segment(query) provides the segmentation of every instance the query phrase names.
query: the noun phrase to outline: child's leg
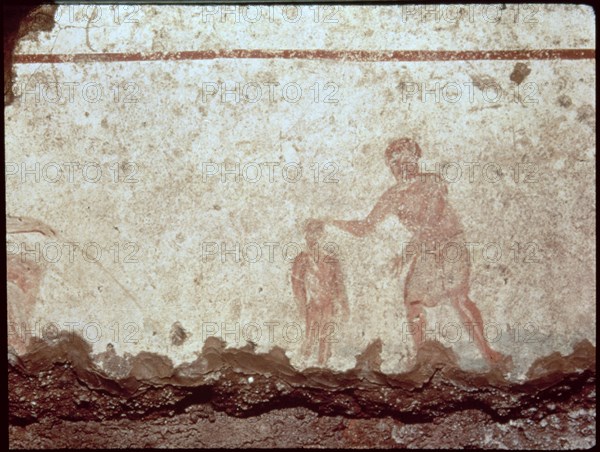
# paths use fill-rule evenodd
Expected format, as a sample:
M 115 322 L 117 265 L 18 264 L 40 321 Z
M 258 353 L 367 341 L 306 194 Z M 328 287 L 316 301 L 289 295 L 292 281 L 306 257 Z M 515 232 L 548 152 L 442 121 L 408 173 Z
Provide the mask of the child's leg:
M 313 340 L 311 330 L 313 326 L 311 321 L 308 315 L 307 316 L 305 324 L 306 326 L 306 331 L 302 346 L 301 352 L 304 357 L 307 358 L 310 356 L 313 344 Z
M 332 354 L 332 343 L 337 341 L 335 337 L 339 325 L 336 325 L 336 323 L 331 321 L 333 317 L 334 313 L 332 308 L 330 308 L 327 313 L 324 313 L 323 318 L 327 321 L 323 326 L 320 338 L 321 355 L 320 360 L 324 364 L 328 361 Z

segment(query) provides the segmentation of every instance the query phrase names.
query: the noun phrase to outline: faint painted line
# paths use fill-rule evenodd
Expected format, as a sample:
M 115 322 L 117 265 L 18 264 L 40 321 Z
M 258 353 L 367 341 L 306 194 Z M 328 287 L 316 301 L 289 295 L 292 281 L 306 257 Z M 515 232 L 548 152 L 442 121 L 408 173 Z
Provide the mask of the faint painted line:
M 14 55 L 14 64 L 113 62 L 158 61 L 202 60 L 221 59 L 291 59 L 330 60 L 356 62 L 421 61 L 509 60 L 570 60 L 595 59 L 595 49 L 560 49 L 514 50 L 467 51 L 439 51 L 417 50 L 395 51 L 341 50 L 261 50 L 234 49 L 230 50 L 211 50 L 168 52 L 138 53 L 100 53 L 68 54 L 20 54 Z

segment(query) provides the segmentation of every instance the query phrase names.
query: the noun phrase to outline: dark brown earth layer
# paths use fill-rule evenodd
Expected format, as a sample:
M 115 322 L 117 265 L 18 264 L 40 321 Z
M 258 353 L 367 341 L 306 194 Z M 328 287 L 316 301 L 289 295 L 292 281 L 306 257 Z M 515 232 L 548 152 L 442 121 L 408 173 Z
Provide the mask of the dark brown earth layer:
M 358 357 L 355 368 L 345 373 L 313 368 L 300 372 L 291 366 L 283 351 L 277 348 L 266 354 L 256 354 L 252 348 L 228 349 L 218 338 L 209 338 L 196 361 L 174 368 L 168 358 L 150 353 L 120 357 L 112 349 L 92 357 L 90 345 L 78 336 L 65 334 L 50 343 L 36 341 L 21 358 L 9 355 L 9 407 L 10 441 L 12 447 L 138 446 L 250 446 L 254 447 L 323 445 L 348 446 L 389 446 L 516 447 L 589 447 L 595 443 L 595 347 L 583 340 L 568 357 L 556 353 L 534 362 L 524 383 L 506 381 L 500 372 L 470 373 L 461 370 L 452 351 L 435 342 L 427 342 L 419 354 L 413 371 L 399 375 L 385 375 L 379 371 L 381 342 L 374 342 Z M 239 433 L 226 434 L 223 426 Z M 104 362 L 102 371 L 96 362 Z
M 322 416 L 305 408 L 277 409 L 261 415 L 245 419 L 229 416 L 206 405 L 193 405 L 180 413 L 148 420 L 133 420 L 125 418 L 101 421 L 80 422 L 46 419 L 26 426 L 10 425 L 9 430 L 11 448 L 230 448 L 312 447 L 347 448 L 395 448 L 556 449 L 589 448 L 595 444 L 595 415 L 588 410 L 576 409 L 571 404 L 557 403 L 548 408 L 534 409 L 529 418 L 499 422 L 478 410 L 469 410 L 448 414 L 428 422 L 406 422 L 390 417 L 366 419 L 349 419 L 342 416 Z
M 3 2 L 2 9 L 3 7 L 4 77 L 4 98 L 5 106 L 9 105 L 14 101 L 13 81 L 14 75 L 13 64 L 13 56 L 15 45 L 20 39 L 25 38 L 37 39 L 37 33 L 45 31 L 51 31 L 55 25 L 54 16 L 56 11 L 57 5 L 48 4 L 40 6 L 41 1 L 29 0 L 22 0 L 18 2 Z

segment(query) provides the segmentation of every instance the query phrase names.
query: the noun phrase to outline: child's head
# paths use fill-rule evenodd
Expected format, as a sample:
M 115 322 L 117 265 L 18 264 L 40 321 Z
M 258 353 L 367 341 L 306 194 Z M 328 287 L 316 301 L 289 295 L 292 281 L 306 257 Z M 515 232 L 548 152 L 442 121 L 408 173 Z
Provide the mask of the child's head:
M 307 243 L 311 246 L 323 235 L 324 229 L 324 225 L 322 221 L 314 220 L 307 220 L 305 227 L 305 236 Z

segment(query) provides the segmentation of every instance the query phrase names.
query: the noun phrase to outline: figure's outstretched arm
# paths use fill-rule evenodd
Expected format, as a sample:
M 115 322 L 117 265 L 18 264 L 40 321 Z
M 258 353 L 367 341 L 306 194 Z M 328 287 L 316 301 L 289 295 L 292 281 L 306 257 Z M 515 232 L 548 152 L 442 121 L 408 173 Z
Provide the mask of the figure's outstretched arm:
M 347 221 L 339 220 L 334 220 L 329 223 L 358 237 L 363 237 L 369 234 L 374 230 L 376 225 L 382 221 L 393 212 L 394 202 L 395 195 L 392 188 L 382 195 L 375 206 L 364 220 L 351 220 Z
M 27 217 L 15 217 L 7 214 L 6 219 L 6 233 L 20 233 L 37 232 L 50 237 L 56 237 L 57 235 L 55 231 L 48 225 L 38 220 Z
M 301 252 L 295 259 L 292 266 L 291 281 L 293 294 L 297 305 L 303 318 L 305 318 L 307 313 L 307 299 L 306 294 L 305 279 L 307 267 L 306 263 L 305 254 Z

